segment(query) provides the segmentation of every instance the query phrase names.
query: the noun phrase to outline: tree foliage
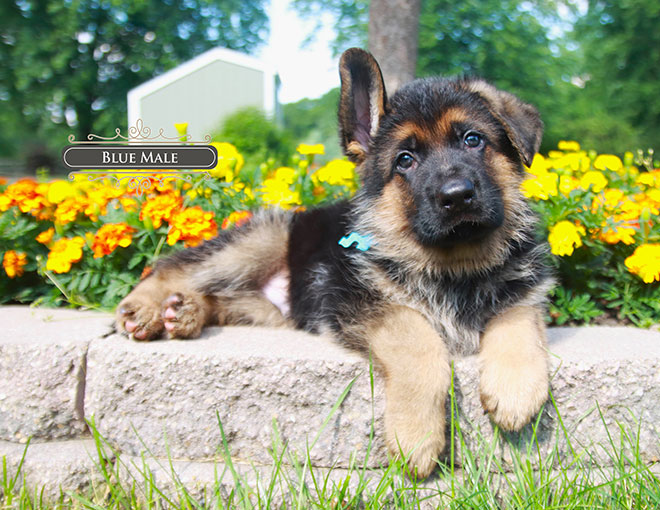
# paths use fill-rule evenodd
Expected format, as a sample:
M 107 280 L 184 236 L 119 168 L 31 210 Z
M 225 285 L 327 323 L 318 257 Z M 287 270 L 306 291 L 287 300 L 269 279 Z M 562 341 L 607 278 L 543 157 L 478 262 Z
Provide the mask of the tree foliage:
M 558 107 L 558 98 L 574 86 L 567 82 L 574 71 L 575 57 L 568 52 L 561 40 L 550 38 L 549 27 L 560 23 L 553 5 L 549 1 L 491 0 L 468 0 L 461 2 L 446 0 L 425 0 L 420 20 L 420 33 L 418 75 L 464 75 L 479 76 L 537 106 L 545 120 L 546 132 L 544 139 L 544 149 L 555 147 L 560 138 L 568 136 L 562 129 L 563 123 L 560 117 L 568 112 Z
M 587 134 L 596 142 L 600 139 L 608 139 L 618 151 L 627 146 L 660 149 L 660 3 L 656 0 L 589 0 L 586 14 L 579 19 L 575 26 L 574 36 L 582 48 L 583 60 L 581 65 L 584 82 L 583 101 L 595 109 L 600 122 L 586 125 Z M 593 109 L 591 117 L 585 111 L 584 122 L 593 117 Z
M 128 90 L 215 45 L 249 52 L 262 42 L 267 32 L 267 17 L 263 8 L 263 0 L 244 2 L 240 0 L 95 0 L 5 0 L 0 6 L 0 120 L 10 120 L 15 131 L 45 137 L 58 136 L 56 146 L 61 146 L 63 133 L 74 131 L 79 139 L 92 132 L 112 135 L 115 129 L 126 125 L 126 94 Z
M 604 152 L 621 152 L 632 147 L 660 147 L 660 30 L 660 4 L 655 0 L 588 0 L 587 12 L 580 12 L 578 2 L 555 0 L 464 0 L 460 2 L 445 0 L 422 0 L 419 33 L 418 75 L 475 75 L 483 77 L 500 87 L 511 91 L 538 107 L 545 122 L 546 128 L 542 150 L 553 148 L 560 139 L 578 139 L 588 148 Z M 338 52 L 353 44 L 365 45 L 368 22 L 368 0 L 353 0 L 347 3 L 337 0 L 293 0 L 300 11 L 318 17 L 321 11 L 331 12 L 337 21 L 338 36 L 334 49 Z

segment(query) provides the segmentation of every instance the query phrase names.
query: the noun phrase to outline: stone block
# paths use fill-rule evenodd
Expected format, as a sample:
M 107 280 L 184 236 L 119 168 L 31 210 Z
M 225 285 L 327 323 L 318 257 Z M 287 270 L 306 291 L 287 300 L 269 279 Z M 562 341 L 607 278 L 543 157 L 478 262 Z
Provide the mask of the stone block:
M 12 478 L 18 476 L 17 491 L 23 483 L 29 494 L 35 494 L 37 502 L 41 496 L 47 501 L 57 501 L 61 494 L 74 493 L 89 496 L 93 490 L 102 493 L 104 486 L 104 479 L 98 466 L 98 459 L 93 439 L 55 441 L 44 443 L 32 443 L 27 445 L 0 441 L 0 459 L 6 457 L 8 477 Z M 21 461 L 25 454 L 22 466 Z
M 154 456 L 196 460 L 217 458 L 222 446 L 220 422 L 233 457 L 264 463 L 272 463 L 273 446 L 285 445 L 302 455 L 310 445 L 312 464 L 319 466 L 347 466 L 353 452 L 357 452 L 356 462 L 362 462 L 366 457 L 374 415 L 376 431 L 382 430 L 383 398 L 372 399 L 369 363 L 359 355 L 342 349 L 327 338 L 289 329 L 239 328 L 209 328 L 199 340 L 137 343 L 117 335 L 91 342 L 88 357 L 85 409 L 88 416 L 93 418 L 100 433 L 120 450 L 136 455 L 145 450 Z M 370 464 L 375 465 L 385 461 L 383 442 L 378 432 L 370 450 Z M 333 414 L 333 408 L 343 393 L 351 385 L 349 394 Z M 381 382 L 376 381 L 375 394 L 382 394 Z
M 0 331 L 0 440 L 24 442 L 30 437 L 36 440 L 70 438 L 77 437 L 86 430 L 83 408 L 86 351 L 90 340 L 108 333 L 112 322 L 110 315 L 91 312 L 84 312 L 62 309 L 42 309 L 19 306 L 0 307 L 0 321 L 3 325 Z
M 116 335 L 92 342 L 89 353 L 86 411 L 93 415 L 100 432 L 121 450 L 136 455 L 145 450 L 156 456 L 198 460 L 218 458 L 222 443 L 218 416 L 232 455 L 238 459 L 270 463 L 278 444 L 286 444 L 292 452 L 304 452 L 310 444 L 312 464 L 321 467 L 348 467 L 352 461 L 376 467 L 388 462 L 383 443 L 383 388 L 381 378 L 376 374 L 372 399 L 369 363 L 358 355 L 340 348 L 329 339 L 294 331 L 257 328 L 210 328 L 200 340 L 135 343 Z M 609 464 L 606 446 L 611 436 L 617 444 L 619 424 L 638 441 L 645 459 L 652 461 L 660 455 L 655 423 L 660 423 L 660 334 L 635 328 L 557 328 L 549 331 L 553 378 L 552 390 L 556 408 L 549 401 L 542 415 L 537 433 L 544 456 L 557 447 L 561 458 L 569 458 L 570 449 L 556 416 L 559 411 L 573 448 Z M 474 356 L 455 360 L 455 391 L 464 443 L 470 448 L 481 449 L 493 439 L 495 429 L 479 403 L 477 362 Z M 507 440 L 495 448 L 501 464 L 511 466 L 513 452 L 526 450 L 533 427 L 528 425 L 520 434 L 503 434 Z M 323 427 L 340 395 L 354 381 L 347 398 Z M 370 441 L 373 423 L 376 436 Z M 636 420 L 642 420 L 638 434 Z

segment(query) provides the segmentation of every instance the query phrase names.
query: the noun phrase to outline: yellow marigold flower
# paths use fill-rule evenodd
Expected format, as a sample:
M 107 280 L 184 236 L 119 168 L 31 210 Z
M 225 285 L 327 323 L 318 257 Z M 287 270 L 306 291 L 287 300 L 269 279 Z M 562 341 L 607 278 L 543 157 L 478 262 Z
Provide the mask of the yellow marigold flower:
M 558 193 L 558 187 L 559 175 L 549 172 L 530 179 L 526 179 L 521 186 L 524 197 L 546 200 L 552 196 L 556 196 Z
M 301 205 L 300 193 L 296 191 L 292 191 L 284 181 L 272 178 L 270 178 L 265 180 L 263 184 L 258 190 L 261 194 L 263 201 L 267 204 L 274 205 L 278 205 L 283 208 L 287 209 L 295 205 Z
M 660 170 L 654 170 L 650 172 L 643 172 L 638 175 L 636 179 L 636 183 L 644 185 L 649 187 L 653 187 L 660 188 Z
M 183 199 L 178 192 L 171 192 L 163 194 L 147 199 L 142 205 L 139 218 L 142 222 L 148 217 L 151 221 L 154 228 L 159 228 L 162 224 L 163 220 L 169 222 L 173 215 L 181 209 L 183 203 Z
M 550 167 L 550 164 L 546 158 L 539 153 L 535 153 L 531 166 L 526 170 L 530 173 L 537 176 L 547 173 Z
M 210 170 L 210 174 L 214 177 L 223 179 L 228 182 L 233 181 L 235 177 L 244 165 L 244 159 L 233 144 L 227 143 L 212 142 L 211 145 L 216 148 L 218 155 L 218 163 L 214 169 Z
M 52 241 L 55 231 L 56 230 L 52 227 L 51 227 L 46 230 L 42 232 L 36 237 L 36 241 L 42 244 L 47 245 Z
M 633 200 L 630 201 L 634 206 L 637 212 L 637 218 L 641 214 L 642 210 L 647 209 L 651 215 L 656 215 L 660 214 L 659 203 L 652 197 L 657 196 L 652 193 L 640 193 L 633 196 Z
M 3 267 L 8 277 L 13 279 L 14 278 L 22 276 L 24 273 L 24 267 L 27 263 L 27 255 L 22 252 L 17 252 L 13 250 L 9 250 L 5 252 L 3 259 Z
M 231 187 L 227 189 L 233 192 L 232 197 L 238 192 L 243 192 L 249 200 L 254 200 L 254 194 L 251 188 L 246 186 L 244 183 L 238 181 L 234 181 L 231 186 Z
M 170 228 L 167 238 L 167 244 L 173 245 L 180 240 L 184 241 L 185 247 L 199 245 L 204 240 L 211 239 L 217 235 L 217 226 L 215 222 L 213 212 L 207 212 L 198 206 L 185 209 L 174 214 L 170 221 Z
M 0 212 L 4 212 L 8 210 L 13 204 L 12 205 L 12 200 L 4 194 L 3 194 L 1 195 L 0 196 Z
M 646 192 L 646 196 L 651 203 L 656 207 L 660 207 L 660 189 L 651 189 Z
M 58 204 L 67 198 L 73 197 L 77 195 L 77 190 L 75 186 L 71 183 L 67 181 L 63 180 L 58 180 L 51 183 L 48 189 L 47 195 L 48 201 L 54 204 Z
M 562 156 L 551 161 L 551 165 L 553 169 L 575 172 L 584 172 L 590 167 L 591 161 L 584 152 L 578 152 L 574 153 L 570 153 L 562 154 Z
M 580 188 L 580 184 L 579 180 L 574 177 L 566 175 L 561 175 L 559 178 L 559 182 L 558 187 L 559 191 L 564 195 L 568 196 L 572 190 Z
M 606 177 L 601 172 L 597 171 L 589 171 L 582 176 L 580 180 L 580 187 L 587 191 L 591 185 L 591 190 L 596 193 L 598 193 L 604 189 L 608 185 L 608 181 Z
M 118 247 L 126 247 L 130 245 L 132 241 L 132 235 L 136 230 L 125 223 L 113 223 L 103 225 L 97 232 L 94 237 L 92 245 L 92 250 L 94 254 L 94 258 L 99 258 L 105 255 L 109 255 Z
M 88 203 L 86 199 L 82 197 L 72 197 L 65 199 L 59 203 L 54 213 L 55 222 L 64 225 L 69 223 L 75 221 L 79 213 L 84 212 L 88 206 Z
M 635 241 L 634 236 L 636 232 L 636 229 L 620 218 L 615 218 L 616 225 L 613 227 L 607 227 L 605 222 L 603 228 L 598 237 L 601 240 L 609 244 L 616 244 L 620 242 L 626 245 L 634 244 Z
M 623 168 L 623 164 L 620 158 L 614 155 L 602 154 L 597 156 L 593 164 L 595 169 L 600 170 L 608 170 L 617 172 Z
M 325 149 L 323 144 L 316 144 L 312 145 L 308 144 L 301 144 L 297 147 L 296 151 L 302 155 L 321 155 L 325 154 Z
M 82 249 L 85 244 L 84 238 L 77 236 L 73 238 L 62 238 L 55 242 L 52 246 L 47 259 L 46 269 L 58 273 L 66 273 L 70 271 L 72 264 L 81 260 L 83 255 Z
M 548 240 L 550 244 L 552 253 L 559 256 L 572 255 L 574 249 L 582 246 L 581 234 L 583 237 L 586 233 L 584 227 L 575 224 L 569 221 L 564 220 L 559 222 L 550 229 Z
M 330 185 L 339 186 L 345 186 L 352 190 L 355 190 L 357 186 L 356 181 L 355 166 L 352 162 L 345 160 L 337 159 L 331 161 L 314 173 L 312 177 L 314 182 L 324 182 Z
M 569 152 L 576 152 L 580 151 L 580 146 L 578 142 L 574 141 L 565 141 L 563 140 L 558 142 L 558 149 L 562 151 Z
M 275 170 L 274 179 L 279 180 L 289 185 L 293 184 L 296 179 L 296 172 L 293 168 L 287 167 L 280 167 Z
M 221 229 L 225 230 L 233 226 L 239 227 L 248 222 L 252 218 L 253 214 L 249 211 L 234 211 L 227 217 L 223 221 L 221 225 Z
M 604 205 L 606 209 L 612 210 L 619 207 L 622 202 L 626 199 L 625 194 L 622 190 L 613 188 L 608 188 L 596 199 L 600 204 Z
M 644 244 L 637 247 L 632 255 L 625 259 L 625 264 L 631 273 L 636 274 L 641 277 L 645 283 L 651 283 L 654 281 L 660 281 L 660 244 Z

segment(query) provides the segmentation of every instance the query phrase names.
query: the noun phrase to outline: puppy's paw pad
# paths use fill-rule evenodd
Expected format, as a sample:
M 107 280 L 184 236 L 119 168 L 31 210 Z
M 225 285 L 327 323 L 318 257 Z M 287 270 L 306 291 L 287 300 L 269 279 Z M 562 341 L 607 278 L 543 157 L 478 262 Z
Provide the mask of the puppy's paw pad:
M 176 292 L 166 298 L 163 302 L 161 315 L 165 329 L 169 338 L 194 338 L 200 336 L 204 321 L 204 312 L 202 304 L 192 297 L 186 296 L 179 292 Z
M 144 341 L 157 338 L 162 334 L 163 326 L 157 307 L 151 303 L 140 303 L 133 301 L 127 301 L 119 304 L 116 314 L 116 324 L 119 331 L 124 333 L 132 339 L 140 341 Z

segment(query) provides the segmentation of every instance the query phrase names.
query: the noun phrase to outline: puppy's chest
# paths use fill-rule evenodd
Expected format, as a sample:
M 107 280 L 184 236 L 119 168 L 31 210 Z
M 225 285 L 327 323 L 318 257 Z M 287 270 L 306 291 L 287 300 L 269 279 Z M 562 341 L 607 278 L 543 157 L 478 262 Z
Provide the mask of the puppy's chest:
M 423 314 L 443 339 L 452 354 L 467 355 L 475 354 L 479 349 L 480 336 L 488 319 L 492 316 L 492 308 L 493 300 L 486 289 L 475 287 L 472 282 L 462 282 L 424 274 L 396 271 L 391 268 L 385 269 L 381 266 L 372 265 L 368 270 L 370 281 L 386 301 L 409 307 Z

